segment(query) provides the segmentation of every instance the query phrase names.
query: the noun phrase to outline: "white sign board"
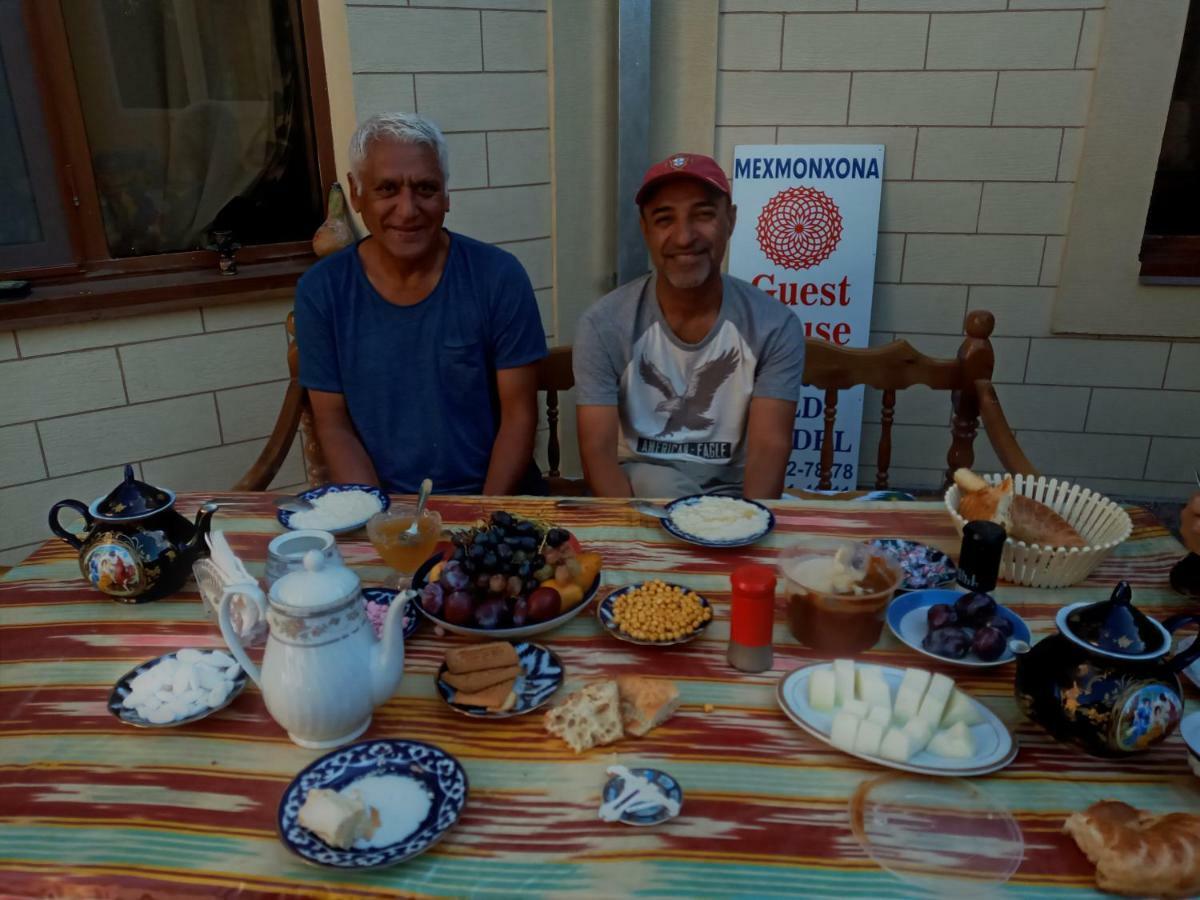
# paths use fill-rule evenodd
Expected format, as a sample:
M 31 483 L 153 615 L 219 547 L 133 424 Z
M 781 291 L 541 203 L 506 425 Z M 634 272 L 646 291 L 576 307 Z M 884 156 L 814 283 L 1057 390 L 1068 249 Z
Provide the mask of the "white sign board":
M 745 145 L 734 148 L 733 199 L 738 208 L 738 222 L 730 243 L 730 274 L 750 282 L 792 309 L 804 325 L 808 336 L 848 347 L 867 347 L 869 339 L 884 154 L 883 145 Z M 824 430 L 824 393 L 805 385 L 799 398 L 786 486 L 816 489 Z M 851 491 L 857 484 L 863 397 L 862 386 L 839 392 L 831 488 Z

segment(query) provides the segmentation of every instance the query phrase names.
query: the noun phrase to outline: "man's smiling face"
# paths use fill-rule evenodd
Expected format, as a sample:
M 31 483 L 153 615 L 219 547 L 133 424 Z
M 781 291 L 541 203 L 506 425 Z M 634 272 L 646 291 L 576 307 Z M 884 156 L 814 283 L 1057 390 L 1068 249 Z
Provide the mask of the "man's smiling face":
M 410 263 L 428 256 L 435 251 L 449 203 L 445 180 L 434 149 L 423 144 L 405 143 L 386 139 L 373 141 L 358 174 L 358 183 L 351 179 L 351 200 L 372 235 L 393 258 Z
M 641 208 L 641 229 L 655 268 L 675 288 L 681 290 L 695 289 L 720 276 L 720 267 L 736 218 L 736 210 L 728 196 L 694 178 L 682 177 L 667 180 L 647 197 Z

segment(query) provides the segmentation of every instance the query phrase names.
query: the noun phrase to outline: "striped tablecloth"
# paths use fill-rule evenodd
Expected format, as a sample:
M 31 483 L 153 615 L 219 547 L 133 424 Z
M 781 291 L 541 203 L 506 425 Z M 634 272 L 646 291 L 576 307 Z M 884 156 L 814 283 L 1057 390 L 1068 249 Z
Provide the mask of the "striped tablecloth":
M 760 675 L 744 675 L 726 666 L 729 572 L 743 561 L 769 561 L 800 533 L 909 537 L 957 553 L 957 536 L 939 503 L 774 503 L 778 529 L 759 545 L 745 551 L 708 552 L 681 544 L 618 501 L 506 500 L 505 509 L 560 523 L 603 554 L 606 588 L 663 576 L 712 598 L 717 618 L 703 640 L 663 651 L 617 642 L 602 632 L 590 611 L 541 639 L 565 660 L 568 688 L 598 677 L 633 672 L 673 677 L 685 701 L 678 715 L 649 735 L 577 756 L 543 731 L 540 714 L 491 722 L 459 717 L 437 697 L 432 678 L 452 638 L 438 638 L 426 624 L 408 643 L 403 681 L 363 738 L 409 738 L 435 743 L 460 758 L 471 780 L 468 804 L 458 824 L 429 853 L 392 868 L 356 874 L 314 867 L 289 854 L 274 832 L 277 803 L 290 778 L 320 754 L 289 743 L 252 686 L 228 709 L 190 727 L 149 731 L 125 727 L 105 710 L 112 683 L 136 663 L 179 647 L 223 645 L 192 587 L 166 600 L 137 606 L 109 602 L 81 581 L 72 549 L 51 541 L 0 582 L 0 894 L 43 897 L 201 897 L 257 895 L 666 896 L 920 896 L 923 892 L 875 865 L 851 832 L 847 802 L 861 783 L 886 772 L 817 743 L 789 721 L 775 704 L 775 685 L 782 675 L 817 658 L 797 645 L 778 616 L 774 669 Z M 1142 756 L 1118 762 L 1096 760 L 1055 742 L 1020 716 L 1011 695 L 1012 667 L 976 671 L 943 669 L 1005 720 L 1021 744 L 1011 767 L 973 783 L 1012 814 L 1024 835 L 1025 858 L 1004 890 L 1023 896 L 1091 896 L 1092 868 L 1059 829 L 1066 814 L 1106 797 L 1157 811 L 1200 810 L 1200 788 L 1177 736 Z M 1037 636 L 1051 632 L 1054 611 L 1065 602 L 1101 598 L 1120 577 L 1131 581 L 1139 607 L 1157 618 L 1186 608 L 1165 579 L 1181 548 L 1148 514 L 1134 508 L 1134 533 L 1083 586 L 1051 591 L 1002 586 L 996 596 L 1024 616 Z M 649 830 L 601 822 L 596 814 L 607 765 L 659 766 L 676 776 L 686 793 L 681 816 Z M 261 573 L 267 541 L 279 532 L 268 495 L 219 495 L 223 505 L 214 522 L 256 573 Z M 481 498 L 434 498 L 448 525 L 464 525 L 496 505 Z M 366 540 L 348 540 L 341 551 L 369 585 L 387 574 Z M 885 635 L 869 661 L 893 665 L 930 664 Z M 201 499 L 193 494 L 178 504 L 189 515 Z

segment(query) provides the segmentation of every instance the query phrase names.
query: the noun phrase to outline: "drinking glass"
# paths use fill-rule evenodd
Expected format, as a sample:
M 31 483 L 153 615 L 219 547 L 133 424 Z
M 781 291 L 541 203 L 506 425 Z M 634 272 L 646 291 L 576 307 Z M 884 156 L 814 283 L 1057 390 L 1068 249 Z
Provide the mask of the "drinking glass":
M 415 534 L 410 534 L 409 529 L 416 517 L 416 503 L 393 503 L 388 509 L 373 516 L 366 524 L 368 536 L 377 553 L 396 573 L 389 586 L 399 590 L 408 589 L 414 571 L 431 556 L 440 538 L 442 523 L 440 514 L 427 506 L 420 517 Z

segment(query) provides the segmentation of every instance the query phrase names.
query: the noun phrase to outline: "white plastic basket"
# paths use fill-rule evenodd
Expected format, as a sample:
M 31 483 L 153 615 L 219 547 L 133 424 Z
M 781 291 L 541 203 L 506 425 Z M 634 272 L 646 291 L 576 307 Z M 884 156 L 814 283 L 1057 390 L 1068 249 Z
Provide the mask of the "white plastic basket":
M 1091 490 L 1057 479 L 1017 475 L 1013 477 L 1015 492 L 1044 504 L 1064 518 L 1088 544 L 1081 548 L 1051 548 L 1007 538 L 1001 562 L 1000 579 L 1012 583 L 1041 588 L 1052 588 L 1069 586 L 1085 579 L 1114 548 L 1128 538 L 1132 530 L 1132 523 L 1127 513 L 1115 502 Z M 957 512 L 961 493 L 958 485 L 951 485 L 945 495 L 945 504 L 961 536 L 966 520 Z M 983 476 L 990 485 L 999 484 L 1004 476 L 996 473 Z

